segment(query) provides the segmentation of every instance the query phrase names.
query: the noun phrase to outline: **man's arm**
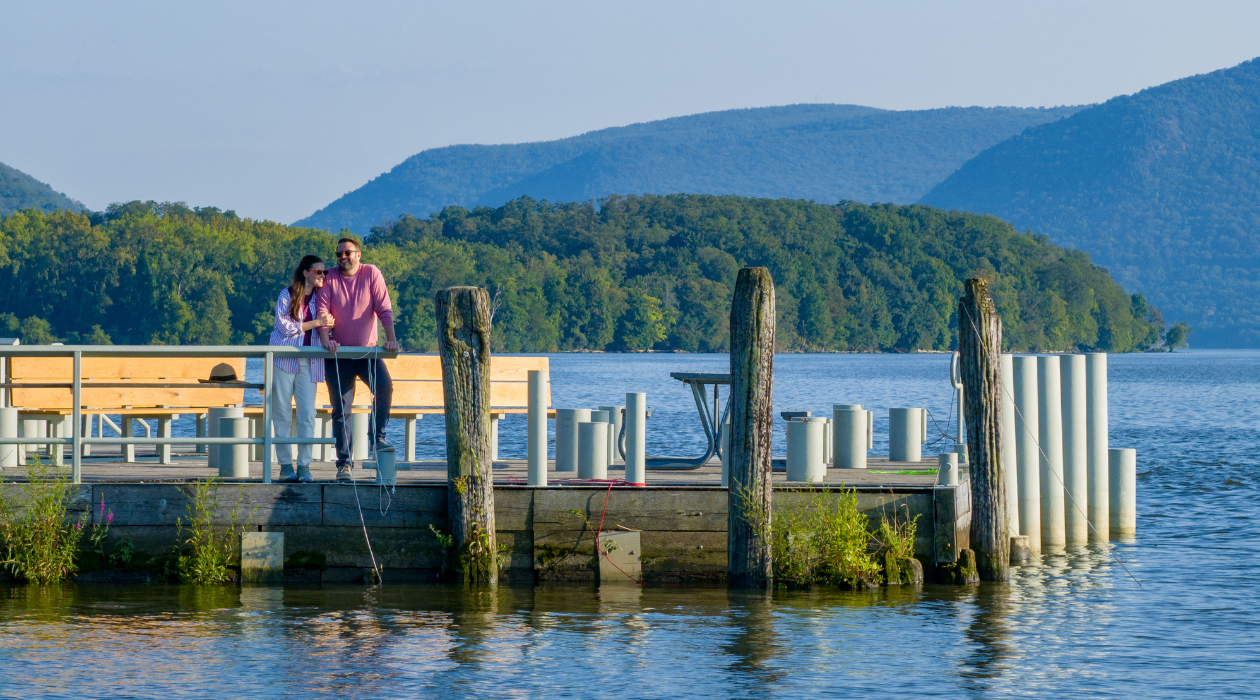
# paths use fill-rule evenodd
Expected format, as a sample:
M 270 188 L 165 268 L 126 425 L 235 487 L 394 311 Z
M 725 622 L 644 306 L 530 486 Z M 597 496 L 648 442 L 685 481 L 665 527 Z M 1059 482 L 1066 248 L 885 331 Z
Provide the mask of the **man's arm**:
M 399 352 L 400 346 L 396 339 L 392 314 L 392 306 L 384 279 L 378 268 L 373 268 L 375 272 L 372 282 L 372 294 L 375 312 L 383 327 L 386 338 L 384 349 L 388 352 Z

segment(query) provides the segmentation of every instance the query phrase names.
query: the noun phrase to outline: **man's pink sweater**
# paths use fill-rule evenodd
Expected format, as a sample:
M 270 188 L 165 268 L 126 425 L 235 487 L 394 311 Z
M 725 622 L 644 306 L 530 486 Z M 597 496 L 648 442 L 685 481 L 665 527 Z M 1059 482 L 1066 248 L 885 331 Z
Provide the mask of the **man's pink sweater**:
M 375 346 L 377 342 L 377 319 L 382 324 L 388 326 L 393 324 L 391 304 L 384 279 L 378 268 L 368 264 L 361 264 L 354 276 L 345 276 L 337 267 L 329 270 L 324 284 L 315 294 L 316 314 L 328 311 L 336 322 L 331 332 L 332 339 L 344 346 Z

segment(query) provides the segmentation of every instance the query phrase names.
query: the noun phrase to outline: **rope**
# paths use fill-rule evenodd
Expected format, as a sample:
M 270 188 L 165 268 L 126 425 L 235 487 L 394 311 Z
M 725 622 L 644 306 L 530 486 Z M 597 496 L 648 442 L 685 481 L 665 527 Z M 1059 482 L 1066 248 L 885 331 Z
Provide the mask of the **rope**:
M 1037 435 L 1033 435 L 1009 388 L 1004 385 L 999 371 L 998 376 L 998 383 L 1010 401 L 1016 413 L 1030 435 L 1042 458 L 1049 462 L 1049 458 L 1040 445 Z M 1090 530 L 1102 541 L 1101 535 L 1089 519 L 1087 514 L 1076 501 L 1060 477 L 1051 470 L 1047 470 L 1056 477 L 1071 504 L 1084 518 Z M 1142 588 L 1141 582 L 1127 567 L 1108 542 L 1107 552 L 1135 582 Z M 987 354 L 989 349 L 985 343 L 972 316 L 965 306 L 959 305 L 966 313 L 969 322 L 977 339 Z
M 351 414 L 347 409 L 340 383 L 339 362 L 336 351 L 334 354 L 334 376 L 338 391 L 338 399 L 342 407 L 343 425 L 343 432 L 349 430 L 347 434 L 351 457 L 353 454 L 353 428 Z M 365 520 L 357 491 L 357 483 L 351 466 L 351 481 L 360 520 L 376 579 L 375 583 L 379 584 L 383 582 L 366 527 Z M 370 415 L 373 427 L 375 426 L 375 385 L 374 370 L 375 360 L 369 363 L 369 379 L 373 393 L 373 401 Z M 375 455 L 375 448 L 374 444 L 369 447 L 369 455 Z M 350 358 L 353 359 L 364 359 L 371 351 L 360 358 Z M 351 425 L 346 427 L 347 419 L 350 419 Z

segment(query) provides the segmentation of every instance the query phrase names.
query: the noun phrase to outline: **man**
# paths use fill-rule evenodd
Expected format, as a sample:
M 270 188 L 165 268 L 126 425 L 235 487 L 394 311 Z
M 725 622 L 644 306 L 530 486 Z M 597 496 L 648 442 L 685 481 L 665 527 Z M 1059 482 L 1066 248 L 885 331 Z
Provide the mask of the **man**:
M 315 293 L 316 315 L 330 314 L 335 321 L 334 328 L 319 328 L 322 346 L 334 354 L 341 345 L 375 347 L 378 319 L 386 334 L 385 350 L 396 352 L 399 348 L 394 329 L 391 304 L 382 274 L 375 266 L 361 263 L 361 252 L 355 239 L 341 238 L 337 244 L 336 255 L 337 267 L 328 273 L 323 287 Z M 332 405 L 333 436 L 336 444 L 338 481 L 352 481 L 351 432 L 346 426 L 349 410 L 353 403 L 356 378 L 363 380 L 374 394 L 374 418 L 370 438 L 375 444 L 375 453 L 394 450 L 383 438 L 392 405 L 392 380 L 382 359 L 363 357 L 336 357 L 325 360 L 325 379 Z

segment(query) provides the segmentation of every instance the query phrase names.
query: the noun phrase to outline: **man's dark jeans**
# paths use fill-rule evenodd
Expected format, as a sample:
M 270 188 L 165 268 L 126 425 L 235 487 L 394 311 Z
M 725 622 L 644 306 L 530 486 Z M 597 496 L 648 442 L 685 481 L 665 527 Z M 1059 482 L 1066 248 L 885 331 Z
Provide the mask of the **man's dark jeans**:
M 347 430 L 347 413 L 354 402 L 355 384 L 356 378 L 360 379 L 372 390 L 375 420 L 369 427 L 371 444 L 375 443 L 379 436 L 383 437 L 389 419 L 392 402 L 392 380 L 382 359 L 358 359 L 330 358 L 325 360 L 325 379 L 332 405 L 333 436 L 335 440 L 338 467 L 352 465 L 351 440 L 352 430 Z

